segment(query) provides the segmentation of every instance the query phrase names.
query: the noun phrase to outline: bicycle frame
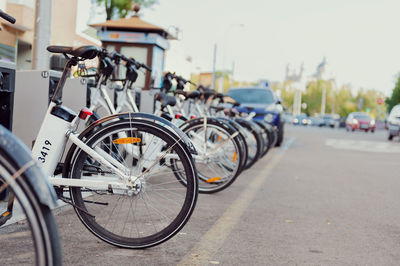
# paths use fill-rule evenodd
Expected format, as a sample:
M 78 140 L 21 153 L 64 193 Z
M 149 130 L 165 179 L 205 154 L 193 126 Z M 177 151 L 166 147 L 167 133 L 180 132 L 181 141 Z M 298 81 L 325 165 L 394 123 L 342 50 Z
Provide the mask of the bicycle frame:
M 69 75 L 71 66 L 77 63 L 76 59 L 70 59 L 66 65 L 55 92 L 52 98 L 39 131 L 38 135 L 32 150 L 32 157 L 38 161 L 49 180 L 52 185 L 59 186 L 65 186 L 84 187 L 88 186 L 103 189 L 115 188 L 122 189 L 132 186 L 138 177 L 128 174 L 130 171 L 116 160 L 99 148 L 92 149 L 79 139 L 78 134 L 73 130 L 77 127 L 80 118 L 72 111 L 61 105 L 61 98 L 62 90 Z M 96 180 L 67 179 L 54 177 L 54 173 L 58 163 L 62 155 L 66 145 L 69 140 L 93 158 L 116 174 L 120 179 L 102 177 L 100 181 L 98 177 Z M 106 103 L 113 107 L 109 98 L 106 98 Z
M 72 129 L 76 127 L 79 117 L 77 116 L 71 121 L 67 121 L 55 115 L 54 116 L 55 108 L 62 108 L 51 102 L 46 113 L 45 117 L 32 150 L 32 157 L 37 160 L 48 177 L 51 184 L 57 186 L 69 186 L 82 187 L 89 186 L 101 189 L 107 189 L 111 187 L 120 189 L 132 184 L 136 178 L 124 173 L 129 172 L 129 169 L 127 169 L 110 156 L 99 149 L 93 150 L 78 138 L 78 134 Z M 53 174 L 61 157 L 68 139 L 78 147 L 115 173 L 119 177 L 121 182 L 116 182 L 115 178 L 112 179 L 102 178 L 104 180 L 88 180 L 72 179 L 56 178 Z
M 91 94 L 91 98 L 90 105 L 89 109 L 93 111 L 94 110 L 100 106 L 104 107 L 110 114 L 116 114 L 117 112 L 115 109 L 110 97 L 109 96 L 107 92 L 106 87 L 102 83 L 104 76 L 100 74 L 99 80 L 94 90 L 92 88 Z

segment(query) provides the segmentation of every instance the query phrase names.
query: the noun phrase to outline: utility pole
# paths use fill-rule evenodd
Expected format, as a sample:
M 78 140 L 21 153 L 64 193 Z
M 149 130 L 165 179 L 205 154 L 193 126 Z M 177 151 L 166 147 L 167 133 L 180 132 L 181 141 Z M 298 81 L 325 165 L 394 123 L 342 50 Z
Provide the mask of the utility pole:
M 322 95 L 321 110 L 321 116 L 325 115 L 326 103 L 326 87 L 324 83 L 320 84 L 322 85 Z
M 216 61 L 217 49 L 217 45 L 215 42 L 214 47 L 213 60 L 213 64 L 212 81 L 212 88 L 210 88 L 215 90 L 216 86 L 215 87 L 216 83 L 215 85 L 216 79 Z
M 32 69 L 41 70 L 45 70 L 49 69 L 49 54 L 46 49 L 50 44 L 51 30 L 52 4 L 52 0 L 36 0 L 35 19 L 34 36 L 32 58 Z
M 230 84 L 231 88 L 234 87 L 234 77 L 235 65 L 235 61 L 232 61 L 232 68 L 231 72 L 232 70 L 231 76 L 232 82 Z

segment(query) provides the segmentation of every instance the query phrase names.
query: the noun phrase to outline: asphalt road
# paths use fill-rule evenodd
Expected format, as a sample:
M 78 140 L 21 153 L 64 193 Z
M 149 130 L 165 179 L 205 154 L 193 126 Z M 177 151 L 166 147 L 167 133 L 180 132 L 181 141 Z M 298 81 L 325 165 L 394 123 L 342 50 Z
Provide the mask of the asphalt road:
M 400 141 L 387 142 L 385 130 L 373 133 L 353 132 L 336 129 L 288 126 L 283 147 L 275 149 L 240 176 L 236 182 L 227 190 L 211 195 L 200 195 L 196 209 L 190 221 L 178 235 L 164 244 L 145 250 L 130 250 L 113 247 L 92 236 L 80 222 L 71 207 L 64 207 L 56 211 L 56 217 L 62 239 L 64 265 L 261 265 L 399 265 L 400 257 L 400 184 L 399 171 Z

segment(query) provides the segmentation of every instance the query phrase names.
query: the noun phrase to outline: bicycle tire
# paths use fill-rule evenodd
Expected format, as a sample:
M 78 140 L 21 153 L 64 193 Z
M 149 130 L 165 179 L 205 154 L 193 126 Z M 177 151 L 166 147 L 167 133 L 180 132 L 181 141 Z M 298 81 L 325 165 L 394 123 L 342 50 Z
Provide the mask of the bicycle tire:
M 108 137 L 131 132 L 143 139 L 142 143 L 146 142 L 145 134 L 151 134 L 165 143 L 178 156 L 186 177 L 187 186 L 183 186 L 172 174 L 173 179 L 180 186 L 165 191 L 176 197 L 173 201 L 167 197 L 155 191 L 157 187 L 164 184 L 151 183 L 144 179 L 137 197 L 130 195 L 119 195 L 115 192 L 111 193 L 104 191 L 100 193 L 110 193 L 101 198 L 98 190 L 92 190 L 92 194 L 85 199 L 82 194 L 86 191 L 78 187 L 70 187 L 71 201 L 76 205 L 75 211 L 82 222 L 94 235 L 108 243 L 119 247 L 137 249 L 146 248 L 163 243 L 180 231 L 189 219 L 195 207 L 198 193 L 198 185 L 195 166 L 190 154 L 186 148 L 184 142 L 179 139 L 176 134 L 170 131 L 161 125 L 156 123 L 138 119 L 127 119 L 113 122 L 96 130 L 92 130 L 83 140 L 90 148 L 103 143 L 99 146 L 105 149 L 102 145 L 109 145 L 104 140 Z M 180 205 L 175 208 L 176 213 L 172 214 L 172 218 L 167 221 L 168 225 L 159 225 L 164 226 L 159 232 L 154 221 L 145 223 L 143 216 L 134 217 L 141 209 L 136 208 L 139 205 L 143 206 L 150 202 L 150 197 L 147 203 L 144 198 L 150 196 L 154 199 L 158 197 L 172 204 L 162 211 L 172 212 L 173 204 Z M 67 165 L 70 165 L 68 178 L 82 178 L 83 174 L 91 171 L 85 169 L 90 161 L 87 154 L 78 148 Z M 126 162 L 128 154 L 119 152 L 124 149 L 111 143 L 108 152 L 117 159 Z M 129 212 L 135 203 L 135 214 L 132 215 L 133 220 L 126 215 L 124 224 L 116 223 L 122 220 L 124 203 L 128 203 Z M 98 208 L 89 205 L 88 199 L 99 202 L 106 200 L 114 209 L 103 206 Z M 114 229 L 108 226 L 109 221 L 104 219 L 114 219 Z M 108 217 L 98 217 L 107 211 L 112 211 Z M 132 158 L 131 164 L 138 163 L 139 159 Z M 114 214 L 116 207 L 120 208 L 120 213 Z M 162 168 L 168 160 L 160 161 Z M 161 208 L 153 212 L 161 214 Z M 130 225 L 130 233 L 124 229 Z M 137 234 L 133 236 L 132 231 L 136 229 Z M 167 172 L 161 177 L 166 179 Z M 178 197 L 179 189 L 183 193 Z M 139 202 L 139 197 L 142 197 L 143 202 Z M 151 229 L 147 226 L 153 226 L 155 230 Z M 96 214 L 95 220 L 91 215 Z M 97 196 L 102 199 L 97 201 Z M 153 138 L 147 142 L 153 142 Z M 122 229 L 121 233 L 116 232 Z
M 251 136 L 255 139 L 252 139 L 254 145 L 250 145 L 250 141 L 247 137 L 245 141 L 248 141 L 248 146 L 251 147 L 256 148 L 252 150 L 250 147 L 250 149 L 249 156 L 244 169 L 249 169 L 261 156 L 263 150 L 264 144 L 263 140 L 262 139 L 260 130 L 258 126 L 258 125 L 251 121 L 249 121 L 239 118 L 235 119 L 236 123 L 237 122 L 247 130 L 250 136 Z
M 262 157 L 266 155 L 270 148 L 270 140 L 268 131 L 266 123 L 262 121 L 254 120 L 261 128 L 263 130 L 262 137 L 263 135 L 264 145 L 264 149 L 261 155 Z
M 233 128 L 233 132 L 237 131 L 240 133 L 237 135 L 237 139 L 239 143 L 243 154 L 241 162 L 240 173 L 243 171 L 247 161 L 248 155 L 248 147 L 245 136 L 246 136 L 245 130 L 240 124 L 233 120 L 229 118 L 223 117 L 218 117 L 217 119 L 224 122 L 231 126 Z
M 242 161 L 243 153 L 237 136 L 230 139 L 230 138 L 235 132 L 233 129 L 228 127 L 224 128 L 221 127 L 220 122 L 213 119 L 207 119 L 207 128 L 209 136 L 207 136 L 207 140 L 212 144 L 220 138 L 222 142 L 227 140 L 223 145 L 209 155 L 203 163 L 201 160 L 195 160 L 197 172 L 199 179 L 199 193 L 215 193 L 224 190 L 232 184 L 240 173 L 242 168 Z M 198 135 L 198 132 L 204 132 L 204 120 L 202 118 L 191 122 L 182 128 L 183 132 L 190 137 L 194 134 Z M 202 142 L 196 150 L 201 151 Z M 229 153 L 234 157 L 230 158 L 225 155 Z M 178 179 L 183 180 L 178 173 L 176 175 Z M 231 151 L 222 150 L 224 147 L 229 149 Z M 192 142 L 196 145 L 197 141 L 193 140 Z M 202 139 L 204 134 L 200 133 Z M 231 144 L 228 148 L 226 144 Z M 213 137 L 217 137 L 217 139 L 212 139 Z M 218 147 L 218 141 L 215 146 Z M 228 176 L 223 176 L 224 174 L 228 174 Z M 209 181 L 214 179 L 216 181 Z M 216 166 L 213 169 L 212 166 Z
M 2 262 L 8 265 L 14 264 L 17 265 L 25 264 L 46 265 L 61 265 L 62 261 L 61 248 L 59 240 L 58 232 L 54 217 L 49 207 L 41 203 L 27 180 L 26 172 L 14 179 L 13 174 L 20 168 L 15 161 L 2 150 L 0 150 L 0 180 L 6 183 L 11 195 L 15 195 L 16 201 L 22 212 L 17 217 L 13 223 L 12 219 L 0 227 L 0 237 L 2 240 L 2 245 L 1 249 L 9 252 L 1 254 Z M 32 243 L 34 255 L 27 249 Z M 14 242 L 13 239 L 6 239 L 9 237 L 19 238 Z M 24 255 L 17 256 L 18 250 Z M 31 257 L 34 261 L 28 261 Z M 35 164 L 30 167 L 37 167 Z M 31 233 L 27 232 L 29 229 Z M 31 241 L 29 235 L 32 237 Z

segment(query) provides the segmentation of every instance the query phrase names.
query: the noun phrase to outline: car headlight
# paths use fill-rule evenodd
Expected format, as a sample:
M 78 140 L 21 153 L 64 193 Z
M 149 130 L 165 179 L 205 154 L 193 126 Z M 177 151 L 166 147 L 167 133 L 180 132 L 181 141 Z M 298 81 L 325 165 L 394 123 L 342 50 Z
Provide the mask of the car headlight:
M 264 121 L 268 123 L 274 122 L 273 121 L 275 116 L 273 114 L 269 113 L 264 116 Z
M 298 123 L 298 119 L 296 118 L 294 119 L 293 120 L 294 123 Z
M 354 124 L 358 124 L 358 120 L 357 119 L 353 119 L 352 122 Z
M 371 120 L 370 123 L 373 127 L 375 124 L 375 120 Z

